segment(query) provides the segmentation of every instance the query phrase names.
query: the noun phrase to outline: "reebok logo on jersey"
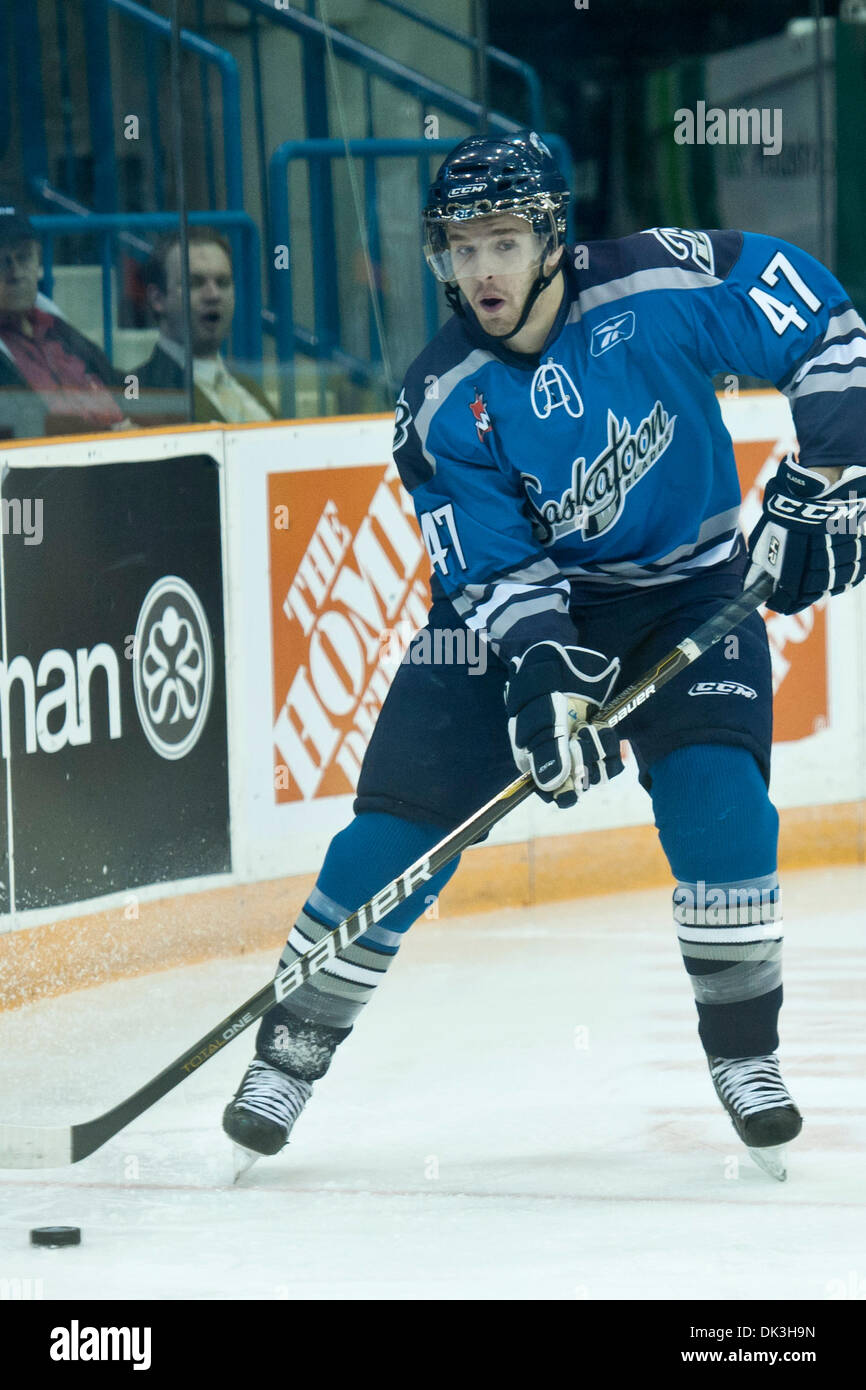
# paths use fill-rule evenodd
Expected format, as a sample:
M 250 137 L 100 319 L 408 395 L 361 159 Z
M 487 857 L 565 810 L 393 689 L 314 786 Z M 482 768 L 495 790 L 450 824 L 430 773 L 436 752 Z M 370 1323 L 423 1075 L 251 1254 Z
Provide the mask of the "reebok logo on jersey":
M 468 404 L 475 421 L 479 440 L 483 441 L 485 437 L 492 429 L 492 423 L 483 394 L 476 387 L 475 400 Z
M 582 456 L 574 460 L 571 486 L 564 491 L 558 501 L 540 499 L 541 485 L 538 478 L 524 473 L 521 477 L 535 537 L 542 545 L 550 545 L 563 536 L 580 530 L 583 540 L 594 539 L 613 527 L 621 514 L 627 493 L 655 464 L 671 443 L 677 416 L 670 416 L 658 400 L 649 415 L 633 430 L 627 418 L 619 421 L 613 411 L 607 410 L 608 446 L 588 465 Z
M 591 355 L 598 357 L 611 348 L 633 336 L 635 328 L 635 315 L 633 311 L 626 311 L 600 324 L 592 331 L 590 349 Z
M 548 358 L 534 373 L 531 385 L 531 400 L 534 413 L 540 419 L 547 419 L 558 408 L 564 408 L 567 414 L 573 418 L 581 418 L 584 410 L 582 399 L 568 371 L 560 364 L 555 363 L 552 358 Z
M 692 696 L 717 694 L 721 695 L 736 694 L 748 699 L 757 699 L 757 693 L 754 689 L 738 682 L 732 681 L 703 681 L 694 683 L 688 693 Z

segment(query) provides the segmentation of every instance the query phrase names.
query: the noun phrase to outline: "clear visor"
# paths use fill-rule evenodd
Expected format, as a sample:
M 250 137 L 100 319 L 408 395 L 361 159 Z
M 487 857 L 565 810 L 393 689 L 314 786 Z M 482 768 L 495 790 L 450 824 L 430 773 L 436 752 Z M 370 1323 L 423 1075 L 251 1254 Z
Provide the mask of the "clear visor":
M 445 220 L 437 217 L 425 219 L 425 257 L 438 280 L 449 283 L 481 278 L 519 275 L 538 267 L 544 258 L 557 244 L 556 227 L 552 215 L 548 213 L 549 228 L 542 235 L 535 231 L 529 221 L 513 214 L 505 218 L 500 214 L 462 219 Z

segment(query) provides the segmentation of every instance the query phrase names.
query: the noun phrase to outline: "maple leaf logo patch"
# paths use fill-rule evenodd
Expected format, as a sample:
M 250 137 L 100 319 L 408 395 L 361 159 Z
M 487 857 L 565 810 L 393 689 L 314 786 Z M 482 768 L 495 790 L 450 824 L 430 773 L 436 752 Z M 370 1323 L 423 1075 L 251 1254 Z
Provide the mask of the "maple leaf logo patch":
M 474 401 L 470 402 L 469 406 L 475 421 L 479 439 L 483 441 L 484 437 L 492 430 L 492 423 L 483 394 L 476 388 Z

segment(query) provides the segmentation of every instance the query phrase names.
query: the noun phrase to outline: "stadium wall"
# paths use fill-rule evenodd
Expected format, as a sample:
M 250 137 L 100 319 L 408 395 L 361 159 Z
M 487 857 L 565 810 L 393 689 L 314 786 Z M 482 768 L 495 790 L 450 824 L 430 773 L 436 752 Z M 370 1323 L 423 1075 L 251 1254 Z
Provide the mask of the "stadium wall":
M 349 819 L 357 770 L 375 717 L 411 632 L 423 624 L 429 566 L 410 505 L 390 463 L 391 417 L 358 417 L 260 426 L 199 427 L 5 446 L 2 452 L 3 784 L 0 788 L 0 1008 L 129 974 L 281 945 L 331 837 Z M 865 861 L 866 603 L 862 589 L 792 619 L 767 615 L 777 694 L 772 796 L 782 812 L 782 867 Z M 670 883 L 645 796 L 629 756 L 624 776 L 565 813 L 530 799 L 465 856 L 460 873 L 426 915 L 444 919 L 467 911 Z M 721 398 L 742 476 L 746 530 L 759 514 L 761 488 L 793 441 L 788 404 L 774 392 Z M 42 502 L 42 536 L 22 534 L 27 503 Z M 482 659 L 471 649 L 438 653 L 438 659 Z

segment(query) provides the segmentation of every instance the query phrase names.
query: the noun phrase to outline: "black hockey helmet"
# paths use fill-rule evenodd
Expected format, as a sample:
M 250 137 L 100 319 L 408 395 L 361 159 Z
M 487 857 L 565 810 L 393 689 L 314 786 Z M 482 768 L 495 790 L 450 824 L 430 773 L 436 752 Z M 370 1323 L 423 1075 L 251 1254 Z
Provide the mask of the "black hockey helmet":
M 565 180 L 546 143 L 532 130 L 509 136 L 473 136 L 461 141 L 442 163 L 431 186 L 423 213 L 425 257 L 432 271 L 447 286 L 446 293 L 453 309 L 462 312 L 448 241 L 447 224 L 508 212 L 529 222 L 537 239 L 538 274 L 514 334 L 522 327 L 538 295 L 554 277 L 543 275 L 543 262 L 564 241 L 569 191 Z

